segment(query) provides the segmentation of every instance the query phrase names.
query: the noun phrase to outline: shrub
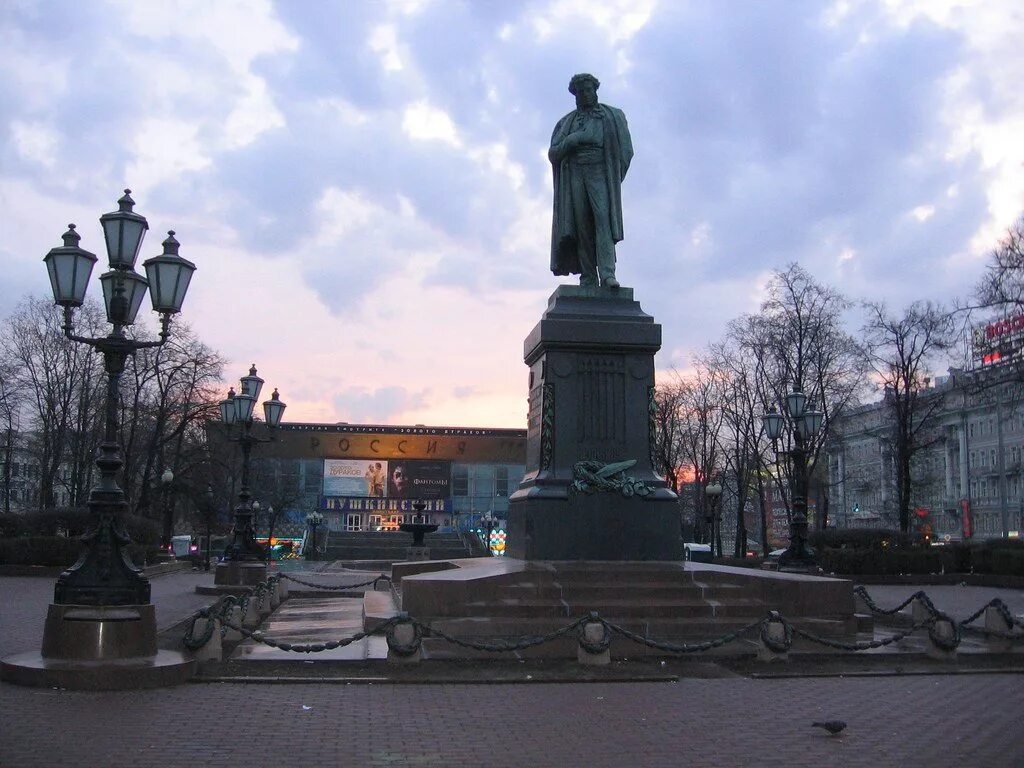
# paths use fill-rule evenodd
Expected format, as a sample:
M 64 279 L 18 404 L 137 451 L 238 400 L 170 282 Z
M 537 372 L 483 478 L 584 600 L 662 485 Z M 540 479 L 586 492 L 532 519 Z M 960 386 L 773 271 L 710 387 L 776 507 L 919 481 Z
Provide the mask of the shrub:
M 812 532 L 809 537 L 809 544 L 816 549 L 866 549 L 879 551 L 896 547 L 911 547 L 915 542 L 915 537 L 911 534 L 906 534 L 888 529 L 832 529 Z
M 79 539 L 51 536 L 25 536 L 0 540 L 0 564 L 52 566 L 66 567 L 72 565 L 77 559 L 83 547 Z
M 0 564 L 11 565 L 31 565 L 61 567 L 65 567 L 75 564 L 84 547 L 79 537 L 43 536 L 23 536 L 0 540 Z M 160 552 L 159 547 L 132 543 L 126 548 L 132 562 L 141 567 L 156 559 L 156 554 Z
M 23 537 L 77 537 L 83 535 L 92 527 L 93 517 L 88 508 L 72 508 L 47 510 L 22 514 L 0 514 L 0 538 Z M 132 541 L 144 545 L 158 545 L 161 535 L 161 528 L 158 523 L 147 518 L 134 515 L 123 515 L 120 520 Z

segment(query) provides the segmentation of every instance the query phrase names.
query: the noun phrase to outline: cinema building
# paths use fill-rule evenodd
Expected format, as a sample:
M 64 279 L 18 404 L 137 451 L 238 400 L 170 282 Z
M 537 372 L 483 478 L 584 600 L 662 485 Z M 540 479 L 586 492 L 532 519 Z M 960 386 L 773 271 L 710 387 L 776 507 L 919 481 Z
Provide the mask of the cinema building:
M 500 521 L 506 519 L 509 495 L 517 488 L 525 472 L 526 430 L 451 427 L 336 424 L 286 423 L 279 428 L 275 441 L 260 445 L 253 455 L 253 495 L 280 498 L 289 519 L 300 523 L 308 512 L 319 509 L 331 531 L 397 530 L 402 522 L 435 522 L 444 529 L 464 529 L 477 526 L 487 512 Z M 426 503 L 421 517 L 413 507 L 417 499 Z

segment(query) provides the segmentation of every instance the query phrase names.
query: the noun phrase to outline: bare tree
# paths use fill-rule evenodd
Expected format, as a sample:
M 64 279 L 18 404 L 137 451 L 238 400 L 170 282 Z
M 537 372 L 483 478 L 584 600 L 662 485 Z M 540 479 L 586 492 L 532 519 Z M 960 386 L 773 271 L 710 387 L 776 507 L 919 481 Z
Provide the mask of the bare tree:
M 765 464 L 764 452 L 767 447 L 761 437 L 761 424 L 759 402 L 756 391 L 755 360 L 743 354 L 728 340 L 710 345 L 703 359 L 704 367 L 716 370 L 721 381 L 723 423 L 720 438 L 722 456 L 725 469 L 723 486 L 725 494 L 733 499 L 736 513 L 734 556 L 743 558 L 747 550 L 747 533 L 745 513 L 752 494 L 757 492 L 756 475 Z M 761 537 L 763 546 L 767 546 L 765 511 L 761 504 L 760 514 L 762 526 Z
M 658 383 L 655 392 L 655 404 L 654 423 L 656 432 L 655 437 L 655 470 L 665 478 L 673 492 L 680 494 L 683 469 L 682 440 L 684 415 L 682 409 L 686 387 L 676 370 L 669 372 L 668 380 Z
M 844 313 L 853 305 L 835 289 L 819 283 L 799 265 L 792 264 L 773 274 L 766 287 L 766 297 L 758 313 L 741 317 L 731 323 L 727 335 L 730 354 L 747 360 L 746 369 L 750 383 L 748 419 L 755 425 L 771 406 L 784 412 L 786 396 L 792 387 L 800 388 L 808 397 L 808 407 L 819 407 L 825 415 L 823 428 L 815 438 L 805 441 L 807 477 L 813 478 L 834 417 L 856 403 L 859 391 L 863 388 L 866 366 L 861 349 L 844 327 Z M 790 460 L 795 438 L 788 426 L 776 446 L 778 453 L 773 456 L 759 431 L 752 459 L 762 464 L 753 473 L 762 512 L 762 535 L 767 545 L 767 486 L 772 487 L 785 506 L 787 518 L 792 521 L 793 464 Z M 820 509 L 814 524 L 822 526 Z
M 976 289 L 977 298 L 982 307 L 998 307 L 1006 310 L 1024 309 L 1024 214 L 1008 230 L 1005 236 L 993 250 L 984 276 Z
M 24 420 L 27 446 L 39 465 L 38 509 L 55 507 L 56 490 L 64 468 L 69 464 L 74 467 L 91 458 L 94 443 L 87 437 L 91 427 L 90 411 L 79 406 L 91 396 L 93 383 L 99 378 L 100 362 L 90 349 L 69 340 L 63 334 L 63 315 L 50 301 L 29 298 L 23 301 L 0 329 L 0 357 L 15 371 L 12 379 L 24 394 Z M 95 302 L 87 302 L 78 316 L 80 321 L 90 332 L 101 324 L 102 311 Z M 82 489 L 72 486 L 69 490 L 73 504 L 79 500 Z
M 896 481 L 898 520 L 901 532 L 910 530 L 910 516 L 914 487 L 912 468 L 915 455 L 939 438 L 934 426 L 944 404 L 944 390 L 928 387 L 933 374 L 933 367 L 953 344 L 953 325 L 950 314 L 943 308 L 928 302 L 919 301 L 909 305 L 901 316 L 891 315 L 882 303 L 867 304 L 869 318 L 863 329 L 867 357 L 884 392 L 883 400 L 891 415 L 890 430 Z

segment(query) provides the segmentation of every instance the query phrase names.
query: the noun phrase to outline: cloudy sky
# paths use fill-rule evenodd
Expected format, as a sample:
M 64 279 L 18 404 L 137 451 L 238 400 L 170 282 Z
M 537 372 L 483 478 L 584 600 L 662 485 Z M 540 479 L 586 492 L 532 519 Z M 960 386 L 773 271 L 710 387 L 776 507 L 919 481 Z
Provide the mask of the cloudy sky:
M 151 227 L 142 255 L 157 254 L 165 230 L 175 229 L 184 254 L 199 266 L 182 318 L 230 360 L 229 379 L 243 374 L 252 360 L 289 405 L 286 420 L 524 427 L 527 377 L 521 345 L 560 280 L 549 273 L 551 178 L 546 152 L 553 124 L 574 105 L 566 87 L 571 74 L 587 70 L 601 78 L 600 99 L 625 111 L 637 153 L 623 187 L 626 240 L 618 246 L 620 280 L 664 327 L 658 369 L 686 368 L 693 352 L 720 335 L 729 318 L 756 309 L 768 273 L 794 260 L 853 298 L 885 299 L 896 307 L 917 298 L 946 299 L 966 294 L 981 272 L 987 250 L 1024 208 L 1024 8 L 1018 0 L 838 2 L 682 0 L 419 1 L 179 0 L 133 2 L 1 0 L 0 16 L 0 318 L 25 295 L 50 295 L 41 258 L 73 220 L 89 250 L 103 252 L 98 220 L 128 186 Z

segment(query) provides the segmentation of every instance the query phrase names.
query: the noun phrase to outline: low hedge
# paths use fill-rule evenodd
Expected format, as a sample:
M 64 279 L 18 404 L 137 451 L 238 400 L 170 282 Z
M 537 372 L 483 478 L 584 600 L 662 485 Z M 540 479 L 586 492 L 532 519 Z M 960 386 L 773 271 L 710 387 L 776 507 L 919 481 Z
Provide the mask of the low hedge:
M 819 546 L 818 551 L 818 562 L 824 570 L 840 574 L 873 574 L 877 575 L 906 574 L 970 573 L 1004 575 L 1024 575 L 1024 541 L 1003 539 L 942 546 L 891 546 L 883 548 L 863 548 Z
M 885 551 L 892 547 L 908 547 L 921 543 L 919 536 L 903 533 L 889 529 L 874 528 L 864 529 L 844 529 L 830 528 L 825 530 L 811 532 L 808 538 L 809 544 L 816 549 L 863 549 L 879 551 Z
M 0 539 L 16 537 L 53 537 L 66 536 L 71 538 L 81 536 L 91 528 L 94 520 L 92 513 L 86 508 L 66 508 L 19 514 L 0 514 Z M 158 546 L 162 532 L 160 524 L 153 520 L 135 515 L 121 515 L 121 522 L 133 543 Z
M 30 565 L 66 567 L 75 564 L 84 547 L 79 537 L 43 536 L 24 536 L 14 538 L 0 539 L 0 564 L 9 565 Z M 127 549 L 131 560 L 139 567 L 145 566 L 147 562 L 154 561 L 160 550 L 156 547 L 131 543 Z

